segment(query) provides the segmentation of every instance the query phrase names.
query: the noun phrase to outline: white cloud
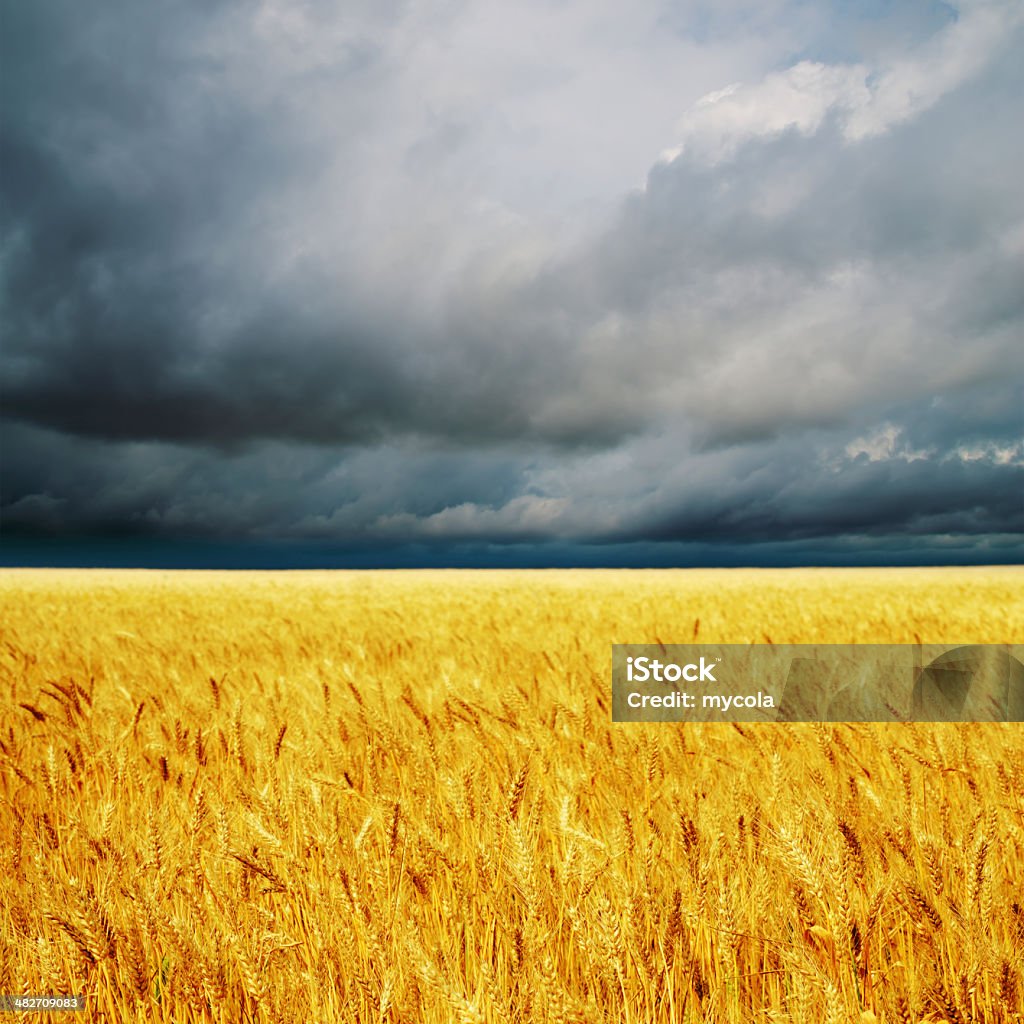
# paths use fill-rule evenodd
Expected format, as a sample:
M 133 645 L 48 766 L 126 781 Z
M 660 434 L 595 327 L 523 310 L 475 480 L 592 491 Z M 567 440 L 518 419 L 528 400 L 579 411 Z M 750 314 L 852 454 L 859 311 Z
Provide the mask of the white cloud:
M 740 145 L 752 138 L 774 136 L 792 128 L 804 135 L 816 134 L 827 115 L 834 109 L 849 111 L 868 102 L 867 68 L 861 64 L 832 66 L 804 60 L 783 72 L 769 75 L 753 88 L 734 85 L 705 96 L 683 117 L 678 126 L 682 141 L 677 147 L 663 154 L 664 159 L 672 160 L 681 155 L 713 163 L 729 159 Z
M 911 462 L 928 459 L 933 453 L 932 451 L 912 448 L 903 439 L 903 430 L 899 427 L 889 423 L 878 430 L 868 435 L 854 439 L 845 446 L 845 453 L 850 460 L 866 454 L 869 462 L 896 460 Z
M 995 2 L 961 5 L 960 17 L 922 47 L 912 57 L 875 69 L 876 79 L 871 86 L 867 103 L 854 105 L 844 127 L 844 133 L 849 140 L 855 140 L 880 133 L 926 110 L 947 93 L 978 73 L 1007 41 L 1012 30 L 1024 23 L 1024 6 L 1015 1 L 995 0 Z
M 730 159 L 745 142 L 794 130 L 805 136 L 817 133 L 827 118 L 836 117 L 846 141 L 853 142 L 880 134 L 926 110 L 951 91 L 979 72 L 1000 50 L 1016 27 L 1024 23 L 1024 4 L 993 0 L 961 6 L 958 18 L 905 57 L 870 63 L 829 64 L 804 60 L 753 85 L 733 84 L 703 96 L 678 122 L 679 143 L 661 155 L 668 162 L 682 156 L 712 164 Z
M 955 457 L 966 463 L 985 462 L 1000 466 L 1024 466 L 1024 441 L 1016 444 L 1000 444 L 989 442 L 979 444 L 961 445 L 957 447 L 954 453 Z
M 448 507 L 432 515 L 421 517 L 406 513 L 380 517 L 372 527 L 372 533 L 385 537 L 420 538 L 436 540 L 464 540 L 496 538 L 511 539 L 534 539 L 555 536 L 567 531 L 569 499 L 523 494 L 496 508 L 471 502 Z

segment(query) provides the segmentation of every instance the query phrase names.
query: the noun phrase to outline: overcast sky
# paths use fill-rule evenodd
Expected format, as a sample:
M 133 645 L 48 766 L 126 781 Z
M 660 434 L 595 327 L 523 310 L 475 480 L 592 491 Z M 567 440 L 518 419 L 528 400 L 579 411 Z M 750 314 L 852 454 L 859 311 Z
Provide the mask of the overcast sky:
M 189 550 L 262 565 L 271 549 L 326 563 L 592 564 L 1020 561 L 1024 556 L 1024 64 L 1024 5 L 1017 0 L 827 2 L 774 0 L 344 0 L 195 0 L 167 3 L 1 0 L 0 519 L 6 561 L 109 557 L 122 539 L 139 562 Z

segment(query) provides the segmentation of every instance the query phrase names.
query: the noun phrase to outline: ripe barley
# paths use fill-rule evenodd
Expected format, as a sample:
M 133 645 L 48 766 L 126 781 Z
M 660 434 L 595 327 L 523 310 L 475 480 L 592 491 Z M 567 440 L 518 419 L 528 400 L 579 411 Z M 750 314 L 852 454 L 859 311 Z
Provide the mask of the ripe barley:
M 508 798 L 508 814 L 511 819 L 515 820 L 518 816 L 525 792 L 525 788 L 529 768 L 529 764 L 524 764 L 516 776 L 511 785 Z
M 1014 795 L 1024 777 L 1021 731 L 996 725 L 612 725 L 608 706 L 607 651 L 614 638 L 677 640 L 811 642 L 965 638 L 996 642 L 1024 633 L 1019 571 L 983 570 L 957 573 L 321 574 L 227 577 L 60 574 L 0 574 L 0 989 L 87 991 L 97 1018 L 191 1022 L 329 1020 L 337 1024 L 627 1020 L 632 1022 L 785 1020 L 1010 1021 L 1024 1016 L 1024 912 L 1016 893 L 1024 862 Z M 60 605 L 59 630 L 38 610 Z M 127 645 L 118 630 L 148 639 Z

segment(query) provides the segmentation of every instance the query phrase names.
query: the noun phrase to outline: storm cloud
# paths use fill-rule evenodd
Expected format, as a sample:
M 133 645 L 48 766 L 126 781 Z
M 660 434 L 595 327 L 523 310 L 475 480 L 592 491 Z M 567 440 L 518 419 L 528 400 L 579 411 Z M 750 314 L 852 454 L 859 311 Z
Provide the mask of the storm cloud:
M 351 4 L 222 1 L 214 4 L 5 4 L 0 112 L 0 383 L 0 525 L 12 546 L 105 538 L 315 547 L 318 552 L 417 550 L 504 562 L 614 561 L 705 560 L 825 560 L 1020 561 L 1024 526 L 1024 188 L 1020 187 L 1023 9 L 1008 0 L 889 7 L 690 2 Z

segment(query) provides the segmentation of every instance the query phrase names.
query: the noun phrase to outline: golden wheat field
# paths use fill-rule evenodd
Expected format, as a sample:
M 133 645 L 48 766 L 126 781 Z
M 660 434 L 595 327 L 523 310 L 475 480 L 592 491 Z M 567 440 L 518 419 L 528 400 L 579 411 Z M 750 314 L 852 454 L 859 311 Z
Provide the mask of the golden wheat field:
M 907 570 L 192 573 L 7 570 L 0 575 L 0 994 L 86 994 L 88 1021 L 510 1022 L 1002 1022 L 1024 1020 L 1024 727 L 1016 725 L 612 725 L 609 715 L 612 642 L 913 642 L 1020 642 L 1024 637 L 1024 571 L 996 569 Z

